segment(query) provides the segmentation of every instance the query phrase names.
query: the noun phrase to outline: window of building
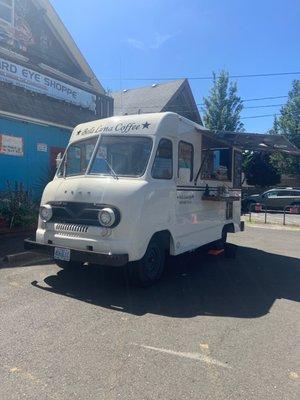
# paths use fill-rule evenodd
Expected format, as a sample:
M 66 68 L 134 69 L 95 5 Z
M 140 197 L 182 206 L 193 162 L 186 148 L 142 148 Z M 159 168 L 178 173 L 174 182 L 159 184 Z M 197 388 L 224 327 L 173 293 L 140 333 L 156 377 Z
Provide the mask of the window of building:
M 155 158 L 152 169 L 152 177 L 156 179 L 172 179 L 173 173 L 173 153 L 172 144 L 171 140 L 167 139 L 161 139 L 157 149 Z
M 14 23 L 14 0 L 0 0 L 0 21 L 10 25 L 13 25 Z
M 191 182 L 193 178 L 193 173 L 194 153 L 194 149 L 192 144 L 185 142 L 181 141 L 179 142 L 178 151 L 178 178 L 186 182 Z

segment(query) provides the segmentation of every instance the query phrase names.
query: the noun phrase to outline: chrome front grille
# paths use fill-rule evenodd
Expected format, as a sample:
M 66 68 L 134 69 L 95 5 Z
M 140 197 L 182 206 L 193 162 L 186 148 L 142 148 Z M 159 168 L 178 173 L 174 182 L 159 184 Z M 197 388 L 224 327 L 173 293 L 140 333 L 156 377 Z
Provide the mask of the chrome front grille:
M 61 223 L 56 223 L 54 226 L 55 230 L 58 231 L 70 232 L 83 233 L 87 233 L 89 227 L 86 225 L 71 224 Z
M 98 218 L 98 214 L 100 209 L 105 207 L 105 205 L 91 203 L 77 202 L 50 202 L 53 211 L 53 215 L 50 221 L 54 223 L 76 225 L 100 226 Z

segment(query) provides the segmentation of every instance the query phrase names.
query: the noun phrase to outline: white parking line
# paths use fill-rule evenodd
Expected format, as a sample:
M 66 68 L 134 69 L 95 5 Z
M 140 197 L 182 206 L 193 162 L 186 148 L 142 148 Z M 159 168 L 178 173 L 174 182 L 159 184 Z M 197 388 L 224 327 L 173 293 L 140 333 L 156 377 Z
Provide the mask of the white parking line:
M 213 358 L 207 355 L 204 355 L 200 353 L 179 352 L 162 348 L 158 348 L 150 346 L 145 345 L 141 345 L 135 344 L 143 348 L 156 351 L 159 352 L 177 356 L 179 357 L 186 358 L 203 362 L 204 363 L 210 365 L 215 365 L 224 368 L 230 369 L 231 367 L 227 364 Z

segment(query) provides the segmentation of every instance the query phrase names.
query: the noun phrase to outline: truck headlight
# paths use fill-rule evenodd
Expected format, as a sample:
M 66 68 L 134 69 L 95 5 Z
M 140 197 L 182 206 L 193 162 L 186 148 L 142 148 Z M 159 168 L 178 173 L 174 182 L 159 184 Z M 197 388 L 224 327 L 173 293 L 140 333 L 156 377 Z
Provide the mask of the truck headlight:
M 106 227 L 110 227 L 111 226 L 115 223 L 116 219 L 116 215 L 114 211 L 110 208 L 104 208 L 98 212 L 98 219 L 101 225 Z
M 52 217 L 53 215 L 53 211 L 51 205 L 47 204 L 41 206 L 39 212 L 41 218 L 44 222 L 48 222 Z

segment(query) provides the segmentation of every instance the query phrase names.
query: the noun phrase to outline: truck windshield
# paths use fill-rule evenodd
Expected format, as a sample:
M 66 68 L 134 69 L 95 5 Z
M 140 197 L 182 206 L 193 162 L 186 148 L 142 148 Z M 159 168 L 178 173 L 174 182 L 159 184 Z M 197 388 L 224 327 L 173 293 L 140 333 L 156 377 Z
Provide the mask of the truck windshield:
M 152 147 L 152 139 L 145 137 L 113 136 L 102 136 L 99 143 L 96 153 L 88 172 L 90 174 L 95 174 L 121 176 L 128 176 L 137 177 L 144 174 L 150 155 Z M 90 163 L 98 138 L 93 138 L 84 140 L 74 143 L 69 146 L 57 175 L 60 177 L 64 176 L 81 175 L 85 174 Z
M 102 136 L 100 140 L 99 146 L 89 172 L 91 174 L 112 174 L 112 170 L 118 176 L 128 176 L 137 177 L 144 174 L 150 156 L 152 145 L 152 139 L 145 137 L 113 136 Z
M 84 140 L 71 144 L 68 148 L 58 172 L 58 176 L 64 176 L 81 175 L 85 174 L 94 150 L 96 144 L 98 139 L 97 136 L 93 138 Z

